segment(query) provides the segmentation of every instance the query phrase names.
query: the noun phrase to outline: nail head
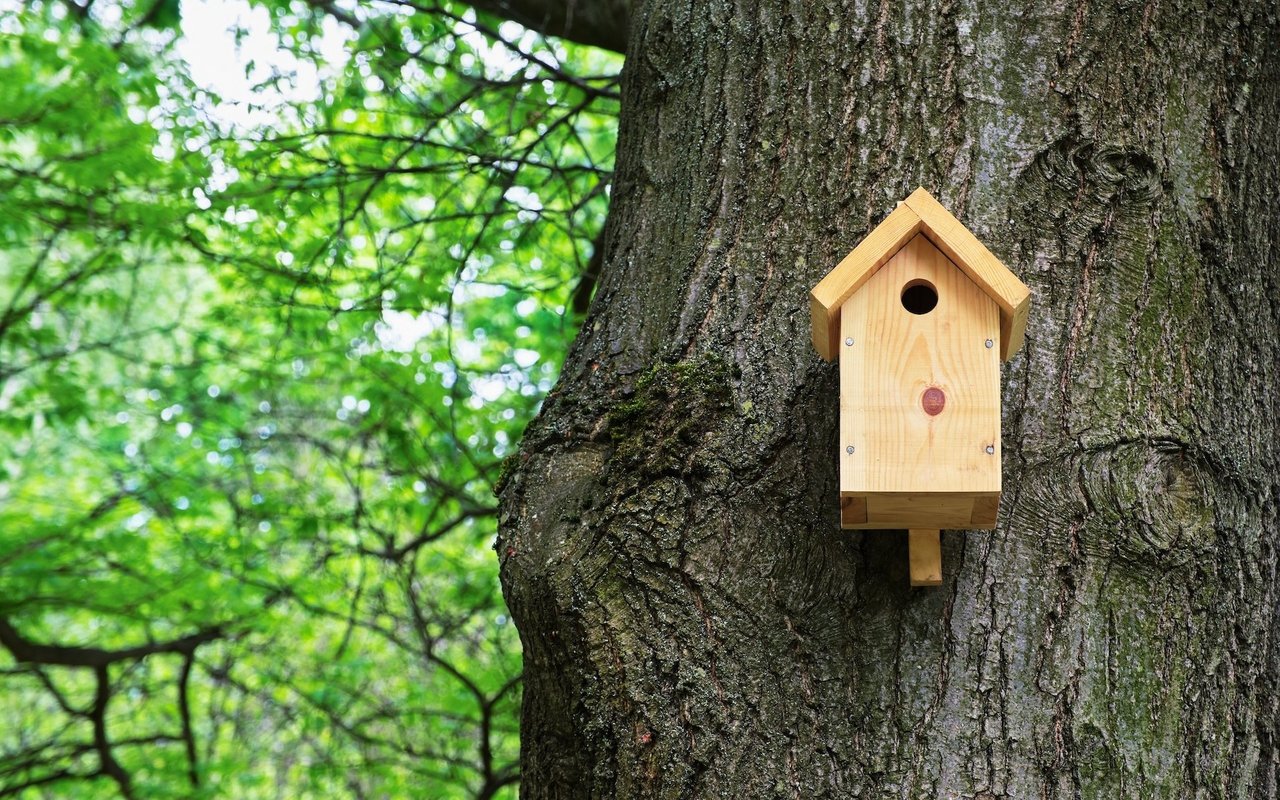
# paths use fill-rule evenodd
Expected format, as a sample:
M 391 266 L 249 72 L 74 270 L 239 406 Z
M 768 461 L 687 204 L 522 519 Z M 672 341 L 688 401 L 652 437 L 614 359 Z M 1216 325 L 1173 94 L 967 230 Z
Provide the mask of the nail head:
M 847 338 L 844 340 L 846 346 L 852 346 L 854 343 L 854 339 L 850 337 L 851 338 Z
M 855 447 L 851 445 L 845 448 L 847 454 L 853 454 L 855 451 Z
M 994 343 L 992 339 L 987 339 L 985 342 L 985 347 L 989 349 L 991 349 L 994 345 Z
M 986 445 L 985 452 L 990 455 L 994 454 L 995 450 L 994 445 Z

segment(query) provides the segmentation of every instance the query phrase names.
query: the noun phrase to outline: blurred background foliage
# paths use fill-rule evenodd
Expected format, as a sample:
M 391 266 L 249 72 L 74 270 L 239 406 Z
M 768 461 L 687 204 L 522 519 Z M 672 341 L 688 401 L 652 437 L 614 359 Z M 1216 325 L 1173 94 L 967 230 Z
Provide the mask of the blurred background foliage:
M 513 798 L 518 790 L 519 638 L 505 616 L 496 576 L 494 485 L 525 424 L 549 389 L 593 287 L 592 248 L 606 211 L 616 125 L 618 56 L 553 40 L 449 2 L 86 0 L 0 1 L 0 797 Z

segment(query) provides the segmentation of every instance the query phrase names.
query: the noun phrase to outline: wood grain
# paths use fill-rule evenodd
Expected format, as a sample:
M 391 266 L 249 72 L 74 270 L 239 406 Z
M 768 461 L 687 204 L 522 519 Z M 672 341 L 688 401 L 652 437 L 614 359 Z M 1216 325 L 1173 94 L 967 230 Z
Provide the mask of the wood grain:
M 833 361 L 838 352 L 841 306 L 871 278 L 881 266 L 893 257 L 905 243 L 919 232 L 921 220 L 906 204 L 900 204 L 824 277 L 811 291 L 810 307 L 811 315 L 811 337 L 814 345 L 823 359 Z
M 862 290 L 847 300 L 841 311 L 841 339 L 855 344 L 841 343 L 840 374 L 840 483 L 842 496 L 862 496 L 875 493 L 932 494 L 943 493 L 998 494 L 1001 488 L 999 362 L 998 350 L 985 347 L 985 341 L 998 335 L 998 306 L 925 237 L 918 234 L 872 277 Z M 927 280 L 938 292 L 938 305 L 926 315 L 908 313 L 900 301 L 901 290 L 912 280 Z M 929 387 L 941 388 L 948 401 L 937 417 L 928 415 L 920 400 Z M 968 515 L 955 527 L 968 527 Z
M 847 529 L 866 524 L 867 520 L 867 499 L 860 497 L 842 497 L 840 502 L 841 512 L 841 528 Z
M 1022 345 L 1030 300 L 1030 289 L 1013 273 L 970 231 L 923 188 L 917 188 L 904 203 L 922 220 L 921 231 L 976 284 L 994 300 L 1000 309 L 1001 322 L 999 339 L 1002 360 L 1008 360 Z
M 910 575 L 911 586 L 939 586 L 942 582 L 942 570 L 940 544 L 940 529 L 911 529 L 908 538 Z
M 972 515 L 968 529 L 993 529 L 996 525 L 1000 499 L 999 495 L 975 498 Z
M 998 493 L 874 493 L 856 497 L 841 497 L 841 528 L 847 530 L 878 530 L 934 527 L 953 530 L 988 530 L 996 528 L 996 511 L 1001 497 Z

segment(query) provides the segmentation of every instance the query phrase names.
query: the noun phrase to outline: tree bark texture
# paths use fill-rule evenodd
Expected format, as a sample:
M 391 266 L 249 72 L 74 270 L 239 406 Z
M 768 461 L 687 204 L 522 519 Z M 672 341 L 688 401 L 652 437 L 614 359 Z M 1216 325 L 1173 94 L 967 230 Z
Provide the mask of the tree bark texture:
M 503 488 L 499 554 L 505 591 L 524 643 L 523 796 L 530 798 L 892 797 L 1033 798 L 1275 798 L 1280 777 L 1277 549 L 1280 287 L 1275 249 L 1280 240 L 1280 33 L 1275 5 L 1229 6 L 1202 0 L 851 2 L 647 1 L 633 7 L 613 207 L 598 294 L 562 374 Z M 943 533 L 944 586 L 910 589 L 904 532 L 840 532 L 837 520 L 837 368 L 819 360 L 808 340 L 807 290 L 915 185 L 928 187 L 1035 291 L 1025 349 L 1003 369 L 1004 494 L 998 531 Z

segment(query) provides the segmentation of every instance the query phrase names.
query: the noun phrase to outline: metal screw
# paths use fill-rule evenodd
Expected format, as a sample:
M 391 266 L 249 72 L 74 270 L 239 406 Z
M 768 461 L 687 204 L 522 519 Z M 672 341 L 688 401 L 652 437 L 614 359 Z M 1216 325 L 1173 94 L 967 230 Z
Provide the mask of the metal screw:
M 994 343 L 992 339 L 986 339 L 985 344 L 986 349 L 990 349 L 993 347 Z
M 852 346 L 854 343 L 854 339 L 850 337 L 845 339 L 845 345 L 848 346 Z
M 986 445 L 985 452 L 989 455 L 994 454 L 995 450 L 994 445 Z
M 846 447 L 846 453 L 849 454 L 853 454 L 855 451 L 855 447 L 851 445 Z

